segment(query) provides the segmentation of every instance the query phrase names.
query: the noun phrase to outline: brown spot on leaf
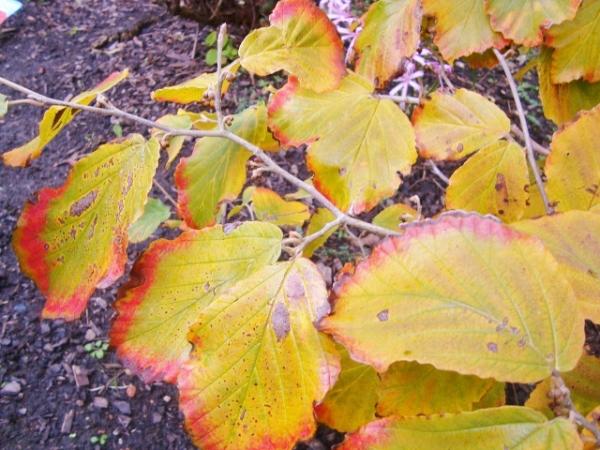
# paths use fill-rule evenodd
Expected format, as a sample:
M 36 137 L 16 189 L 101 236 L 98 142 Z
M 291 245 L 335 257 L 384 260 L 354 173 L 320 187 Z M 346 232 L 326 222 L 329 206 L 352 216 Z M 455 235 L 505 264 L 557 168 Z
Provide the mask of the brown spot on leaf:
M 498 347 L 496 343 L 492 342 L 488 342 L 487 345 L 487 349 L 492 352 L 495 353 L 499 352 L 498 351 Z
M 91 191 L 83 197 L 71 205 L 69 212 L 71 216 L 79 216 L 85 211 L 89 208 L 96 198 L 97 196 L 97 191 Z
M 383 309 L 385 310 L 380 311 L 377 315 L 378 320 L 382 322 L 387 321 L 389 317 L 389 310 L 387 309 Z
M 283 303 L 279 302 L 275 305 L 271 318 L 274 331 L 278 342 L 285 338 L 290 332 L 290 321 L 289 312 L 286 306 Z

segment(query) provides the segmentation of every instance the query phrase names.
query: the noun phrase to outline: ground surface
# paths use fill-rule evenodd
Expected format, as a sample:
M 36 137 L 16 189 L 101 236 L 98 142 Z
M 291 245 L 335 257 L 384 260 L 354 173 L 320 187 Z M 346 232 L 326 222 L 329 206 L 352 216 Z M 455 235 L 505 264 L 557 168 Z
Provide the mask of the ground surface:
M 113 137 L 113 122 L 108 118 L 82 114 L 46 148 L 46 152 L 28 168 L 19 170 L 0 167 L 0 383 L 17 382 L 19 392 L 0 396 L 0 449 L 79 449 L 100 447 L 91 443 L 94 437 L 108 436 L 104 449 L 193 449 L 183 429 L 175 387 L 161 384 L 145 385 L 121 366 L 110 349 L 102 359 L 91 357 L 85 347 L 87 343 L 106 342 L 107 331 L 114 314 L 111 307 L 117 287 L 97 292 L 81 320 L 71 323 L 42 321 L 38 318 L 44 301 L 31 281 L 20 274 L 16 259 L 10 247 L 10 237 L 24 202 L 42 187 L 60 185 L 71 162 Z M 129 67 L 130 78 L 110 93 L 110 100 L 121 108 L 155 119 L 167 111 L 170 107 L 151 103 L 149 92 L 157 87 L 181 81 L 206 69 L 201 56 L 190 58 L 198 30 L 195 23 L 170 16 L 160 7 L 146 1 L 108 0 L 58 0 L 29 4 L 0 28 L 0 75 L 55 98 L 64 98 L 94 85 L 113 71 Z M 404 201 L 414 195 L 419 195 L 425 216 L 440 211 L 443 184 L 420 163 L 400 189 L 395 200 Z M 14 107 L 0 127 L 0 152 L 16 147 L 33 137 L 42 112 L 30 106 Z M 360 251 L 355 241 L 337 234 L 328 249 L 316 253 L 321 263 L 335 271 Z M 455 82 L 495 96 L 506 111 L 510 111 L 508 92 L 495 73 L 483 81 L 475 73 L 456 74 Z M 266 90 L 254 87 L 246 76 L 230 92 L 227 105 L 231 111 L 240 110 L 266 94 Z M 300 150 L 276 156 L 281 163 L 292 170 L 305 174 Z M 323 449 L 336 439 L 335 433 L 322 429 L 310 448 Z M 540 117 L 540 109 L 535 100 L 535 84 L 523 92 L 534 99 L 527 103 L 532 117 Z M 532 129 L 537 140 L 546 143 L 551 129 L 542 121 Z M 283 192 L 293 190 L 275 178 L 261 178 L 255 181 Z M 597 330 L 589 326 L 590 342 L 595 349 L 600 348 Z M 163 170 L 157 178 L 170 191 L 171 175 Z M 139 244 L 130 250 L 130 261 L 135 259 L 144 246 Z M 199 27 L 199 42 L 210 31 L 210 27 Z M 129 124 L 121 123 L 124 134 L 137 130 Z M 165 197 L 157 190 L 153 196 Z M 447 174 L 454 168 L 443 167 Z

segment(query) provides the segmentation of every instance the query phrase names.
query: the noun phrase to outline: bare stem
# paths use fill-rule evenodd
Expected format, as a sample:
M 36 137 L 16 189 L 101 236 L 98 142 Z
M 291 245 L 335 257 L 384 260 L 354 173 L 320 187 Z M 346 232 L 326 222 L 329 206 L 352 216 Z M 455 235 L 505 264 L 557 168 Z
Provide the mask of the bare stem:
M 418 97 L 404 96 L 388 95 L 380 94 L 376 94 L 375 97 L 381 99 L 386 99 L 391 100 L 397 103 L 404 103 L 417 104 L 417 105 L 421 103 L 421 101 Z
M 569 388 L 565 384 L 559 372 L 554 371 L 551 378 L 552 382 L 552 389 L 551 394 L 553 402 L 551 406 L 556 415 L 561 416 L 565 416 L 581 427 L 591 432 L 596 442 L 596 448 L 600 448 L 600 429 L 597 424 L 588 420 L 580 413 L 574 407 L 571 397 Z
M 340 216 L 331 221 L 324 225 L 321 229 L 314 233 L 304 237 L 295 250 L 296 255 L 300 255 L 306 246 L 310 243 L 314 241 L 323 236 L 332 229 L 338 226 L 344 222 L 344 217 Z
M 399 235 L 400 233 L 360 220 L 345 213 L 338 208 L 326 197 L 313 186 L 296 177 L 280 166 L 260 148 L 226 129 L 213 131 L 177 129 L 146 119 L 111 106 L 104 108 L 82 105 L 77 103 L 59 100 L 44 96 L 16 83 L 0 77 L 0 83 L 17 91 L 27 95 L 29 98 L 45 105 L 57 105 L 90 112 L 101 115 L 118 117 L 127 120 L 152 128 L 163 130 L 173 136 L 188 136 L 193 138 L 212 137 L 218 137 L 228 139 L 238 144 L 248 150 L 273 172 L 279 175 L 291 184 L 309 193 L 315 200 L 333 213 L 336 219 L 351 226 L 384 236 Z
M 524 110 L 519 96 L 516 83 L 505 58 L 497 49 L 493 49 L 494 52 L 503 69 L 511 90 L 517 110 L 521 126 L 521 130 L 523 133 L 528 161 L 533 174 L 544 204 L 545 210 L 548 215 L 554 212 L 548 199 L 538 166 L 537 165 L 532 142 L 529 132 Z
M 216 75 L 217 79 L 216 88 L 214 94 L 215 104 L 215 108 L 217 115 L 217 121 L 219 130 L 224 130 L 224 122 L 221 102 L 222 96 L 223 75 L 222 70 L 222 54 L 227 27 L 225 23 L 220 26 L 217 41 L 217 70 Z
M 43 104 L 34 100 L 30 99 L 18 99 L 16 100 L 11 100 L 7 102 L 9 107 L 15 106 L 18 105 L 26 104 L 41 107 L 39 106 L 43 106 Z
M 531 142 L 533 146 L 534 151 L 541 154 L 546 156 L 550 154 L 550 151 L 546 148 L 537 142 L 532 139 L 531 138 Z M 512 126 L 511 124 L 511 133 L 512 133 L 522 141 L 524 142 L 525 141 L 525 137 L 523 131 L 517 126 L 513 124 Z
M 427 164 L 435 175 L 439 178 L 447 185 L 448 185 L 450 180 L 449 179 L 439 168 L 435 163 L 433 160 L 429 160 L 428 159 Z

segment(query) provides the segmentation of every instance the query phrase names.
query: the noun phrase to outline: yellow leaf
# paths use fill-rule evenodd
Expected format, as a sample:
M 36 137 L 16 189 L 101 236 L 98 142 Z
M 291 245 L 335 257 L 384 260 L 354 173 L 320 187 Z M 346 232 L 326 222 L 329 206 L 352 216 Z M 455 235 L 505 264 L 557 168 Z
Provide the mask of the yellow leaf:
M 148 382 L 162 379 L 174 383 L 183 362 L 188 359 L 191 347 L 186 337 L 190 327 L 197 321 L 198 315 L 219 295 L 236 282 L 278 259 L 281 246 L 281 231 L 273 225 L 256 222 L 246 222 L 231 231 L 218 226 L 201 230 L 187 230 L 173 240 L 162 239 L 152 243 L 149 248 L 135 264 L 132 277 L 126 291 L 115 304 L 118 315 L 113 324 L 110 332 L 111 344 L 117 349 L 117 353 L 127 366 Z
M 173 136 L 167 135 L 167 132 L 157 128 L 153 128 L 151 131 L 151 135 L 157 139 L 165 149 L 168 157 L 167 159 L 166 166 L 168 168 L 180 152 L 187 137 L 181 135 Z M 188 115 L 179 115 L 168 114 L 157 119 L 156 122 L 162 125 L 175 129 L 191 130 L 192 126 L 192 121 Z
M 581 433 L 581 437 L 584 442 L 584 450 L 597 450 L 597 440 L 589 429 L 583 429 Z M 594 423 L 598 427 L 600 427 L 600 406 L 597 406 L 594 410 L 589 413 L 586 418 L 590 423 Z
M 370 366 L 353 361 L 343 347 L 337 346 L 341 356 L 341 371 L 335 385 L 327 394 L 321 403 L 314 408 L 317 420 L 336 430 L 343 432 L 355 431 L 362 426 L 375 419 L 375 406 L 377 402 L 377 391 L 380 381 L 376 371 Z
M 262 221 L 269 222 L 281 226 L 301 226 L 305 221 L 309 219 L 310 215 L 307 204 L 297 201 L 287 201 L 282 198 L 275 192 L 269 189 L 257 187 L 252 191 L 252 205 L 257 218 Z
M 400 416 L 411 416 L 461 412 L 473 409 L 473 405 L 478 401 L 497 383 L 490 379 L 485 380 L 471 375 L 461 375 L 455 372 L 437 370 L 434 366 L 401 361 L 392 364 L 386 372 L 381 376 L 382 380 L 378 393 L 377 414 L 382 417 L 393 415 Z
M 404 204 L 398 203 L 387 207 L 384 209 L 374 217 L 372 223 L 379 226 L 395 231 L 398 231 L 400 224 L 414 221 L 419 218 L 419 213 L 411 207 Z
M 305 235 L 308 236 L 319 231 L 327 224 L 335 219 L 335 217 L 331 211 L 325 208 L 318 208 L 310 219 Z M 328 238 L 335 233 L 335 232 L 339 227 L 336 226 L 317 239 L 307 244 L 303 250 L 303 255 L 308 258 L 312 256 L 315 250 L 324 245 Z
M 195 348 L 190 361 L 177 379 L 181 394 L 180 405 L 185 417 L 185 422 L 195 444 L 202 448 L 247 450 L 252 449 L 291 449 L 296 441 L 310 438 L 315 430 L 313 403 L 320 401 L 334 384 L 339 372 L 339 357 L 332 342 L 316 330 L 313 324 L 329 311 L 326 288 L 317 268 L 308 260 L 302 258 L 264 267 L 219 296 L 197 316 L 197 323 L 190 332 L 189 337 Z
M 423 106 L 416 109 L 412 118 L 415 129 L 419 153 L 422 157 L 438 160 L 457 160 L 493 143 L 510 132 L 510 121 L 503 111 L 493 103 L 477 93 L 464 89 L 459 89 L 453 94 L 449 94 L 439 91 L 433 93 L 430 100 L 426 101 Z
M 537 66 L 539 84 L 539 93 L 545 116 L 557 124 L 561 125 L 573 119 L 579 111 L 588 110 L 600 103 L 600 82 L 596 83 L 589 83 L 582 80 L 578 80 L 567 83 L 557 84 L 552 83 L 550 70 L 552 54 L 552 50 L 543 47 Z
M 574 209 L 587 210 L 600 203 L 600 147 L 598 143 L 598 125 L 600 121 L 600 105 L 590 111 L 580 114 L 577 120 L 567 125 L 553 136 L 550 154 L 546 160 L 545 169 L 547 180 L 547 192 L 550 199 L 556 206 L 556 210 L 562 212 Z
M 57 188 L 45 188 L 40 191 L 35 202 L 26 204 L 13 235 L 13 244 L 23 272 L 33 279 L 47 300 L 41 317 L 71 320 L 78 318 L 86 307 L 87 301 L 97 287 L 108 287 L 122 275 L 127 258 L 127 234 L 129 226 L 142 214 L 159 158 L 159 145 L 155 140 L 145 141 L 141 135 L 135 135 L 103 145 L 95 151 L 77 162 L 63 185 Z
M 502 0 L 487 0 L 486 9 L 489 15 L 492 28 L 497 31 L 502 33 L 504 37 L 524 46 L 533 47 L 541 44 L 543 40 L 543 30 L 551 26 L 574 18 L 581 0 L 514 0 L 510 1 Z
M 581 353 L 584 340 L 584 320 L 578 309 L 572 288 L 562 273 L 562 268 L 538 240 L 513 230 L 492 219 L 473 214 L 449 213 L 436 220 L 424 221 L 406 228 L 402 236 L 384 241 L 367 260 L 359 264 L 354 274 L 338 290 L 334 314 L 322 320 L 321 329 L 333 335 L 336 340 L 347 348 L 355 360 L 371 364 L 380 372 L 384 371 L 395 361 L 407 360 L 432 365 L 439 369 L 515 382 L 533 382 L 548 376 L 553 370 L 566 371 L 574 368 Z
M 481 0 L 423 0 L 423 4 L 426 14 L 436 17 L 434 42 L 438 47 L 443 56 L 447 61 L 452 62 L 457 58 L 475 53 L 482 53 L 491 47 L 500 48 L 504 46 L 506 42 L 499 33 L 493 32 L 484 9 L 485 2 Z
M 600 358 L 590 355 L 584 354 L 577 365 L 572 371 L 561 374 L 566 386 L 570 391 L 571 398 L 577 411 L 584 415 L 592 411 L 600 402 L 600 372 Z M 548 378 L 537 385 L 527 401 L 526 406 L 533 408 L 542 412 L 548 417 L 554 416 L 550 407 L 551 400 L 549 394 L 552 389 L 551 379 Z
M 516 229 L 541 239 L 545 246 L 559 262 L 565 265 L 568 269 L 563 273 L 570 281 L 585 317 L 600 324 L 600 257 L 600 215 L 590 212 L 572 210 L 565 213 L 544 217 L 538 219 L 518 222 L 511 225 Z
M 196 77 L 179 84 L 158 89 L 151 93 L 152 99 L 159 102 L 172 102 L 180 104 L 188 104 L 202 101 L 208 93 L 215 91 L 217 82 L 217 75 L 215 71 L 214 73 L 204 73 Z M 241 64 L 236 60 L 223 68 L 223 73 L 236 74 Z M 222 94 L 226 93 L 229 87 L 230 83 L 226 78 L 224 78 L 221 91 Z
M 407 175 L 417 157 L 414 144 L 414 132 L 408 119 L 396 104 L 389 100 L 376 99 L 372 95 L 373 87 L 367 80 L 356 74 L 348 74 L 337 90 L 320 94 L 300 87 L 295 79 L 291 79 L 272 99 L 269 108 L 270 127 L 277 139 L 286 147 L 310 143 L 307 159 L 309 167 L 315 174 L 314 185 L 343 209 L 349 209 L 356 214 L 372 209 L 381 200 L 394 194 L 400 183 L 398 172 Z M 298 120 L 298 113 L 302 113 L 302 120 Z
M 417 49 L 420 41 L 420 32 L 422 17 L 422 10 L 419 0 L 379 0 L 372 4 L 363 19 L 364 25 L 356 40 L 354 47 L 358 55 L 356 63 L 356 72 L 368 79 L 379 87 L 383 87 L 399 71 L 402 60 L 413 55 Z
M 239 49 L 240 60 L 243 67 L 250 72 L 262 76 L 269 75 L 280 70 L 284 70 L 298 78 L 304 87 L 320 92 L 336 89 L 345 73 L 343 45 L 334 25 L 330 22 L 326 14 L 310 0 L 280 0 L 269 17 L 271 26 L 257 29 L 246 36 Z
M 8 166 L 17 167 L 25 167 L 33 160 L 40 156 L 45 146 L 49 144 L 60 132 L 80 111 L 75 109 L 63 106 L 52 106 L 46 110 L 42 119 L 39 124 L 39 133 L 37 137 L 20 147 L 7 152 L 2 155 L 4 163 Z M 115 72 L 110 75 L 97 86 L 74 97 L 70 102 L 88 106 L 95 100 L 97 95 L 109 90 L 128 76 L 128 69 L 121 72 Z
M 487 391 L 481 399 L 473 404 L 473 410 L 488 408 L 492 408 L 501 406 L 505 405 L 506 401 L 505 389 L 506 387 L 505 383 L 495 382 L 491 388 Z
M 567 83 L 582 78 L 590 83 L 600 81 L 600 3 L 596 0 L 584 0 L 574 19 L 552 27 L 546 32 L 546 44 L 556 49 L 552 56 L 552 82 L 557 83 Z
M 194 151 L 190 157 L 182 159 L 178 164 L 175 175 L 175 179 L 178 192 L 178 209 L 181 216 L 190 227 L 200 228 L 214 224 L 220 203 L 226 200 L 233 200 L 238 197 L 246 181 L 246 163 L 252 154 L 240 145 L 226 138 L 205 137 L 197 140 Z M 258 145 L 265 140 L 268 133 L 266 107 L 262 104 L 249 108 L 234 116 L 230 131 L 252 143 Z
M 582 450 L 582 444 L 575 425 L 567 419 L 559 418 L 549 421 L 540 413 L 531 409 L 517 406 L 505 406 L 501 407 L 441 416 L 381 419 L 369 424 L 358 432 L 347 437 L 345 442 L 337 449 L 342 450 L 388 450 L 411 449 L 477 450 L 503 449 L 518 450 Z
M 529 181 L 528 168 L 524 149 L 514 143 L 502 140 L 483 149 L 471 157 L 451 175 L 446 193 L 446 208 L 473 211 L 485 214 L 494 214 L 506 222 L 511 222 L 519 219 L 524 213 L 528 196 L 527 192 Z

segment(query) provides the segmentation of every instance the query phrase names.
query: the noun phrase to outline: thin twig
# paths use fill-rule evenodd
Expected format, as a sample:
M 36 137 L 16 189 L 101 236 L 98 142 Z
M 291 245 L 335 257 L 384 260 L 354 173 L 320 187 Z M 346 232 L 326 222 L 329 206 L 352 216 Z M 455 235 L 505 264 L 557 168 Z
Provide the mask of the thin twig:
M 217 41 L 217 68 L 216 75 L 217 79 L 216 88 L 214 94 L 215 104 L 215 108 L 217 115 L 217 121 L 219 130 L 224 130 L 224 123 L 222 107 L 221 103 L 222 95 L 223 76 L 222 71 L 222 55 L 226 30 L 227 28 L 225 22 L 220 26 Z
M 391 100 L 397 103 L 401 103 L 420 104 L 421 102 L 420 98 L 416 97 L 406 96 L 386 95 L 382 94 L 376 94 L 375 97 L 381 99 L 386 99 Z
M 528 161 L 533 174 L 544 204 L 546 214 L 550 215 L 554 212 L 552 206 L 550 205 L 536 160 L 524 110 L 519 96 L 516 83 L 505 58 L 497 49 L 493 49 L 494 52 L 504 71 L 514 99 L 521 125 L 521 129 L 523 133 Z
M 305 237 L 302 240 L 295 248 L 295 254 L 300 255 L 306 246 L 310 243 L 314 241 L 323 236 L 332 229 L 338 226 L 345 221 L 343 216 L 339 216 L 334 219 L 323 226 L 320 230 Z
M 197 47 L 200 29 L 200 25 L 198 22 L 196 25 L 196 29 L 194 41 L 192 50 L 191 54 L 190 59 L 195 59 L 195 56 L 197 51 Z
M 179 135 L 195 138 L 210 137 L 218 137 L 228 139 L 242 146 L 263 162 L 271 171 L 279 175 L 291 184 L 311 195 L 316 201 L 333 213 L 336 218 L 351 226 L 384 236 L 399 235 L 400 233 L 360 220 L 345 213 L 338 208 L 326 197 L 313 186 L 296 177 L 281 167 L 268 155 L 260 148 L 228 130 L 205 131 L 201 130 L 191 130 L 172 128 L 163 124 L 123 111 L 115 107 L 102 108 L 83 105 L 77 103 L 59 100 L 44 96 L 16 83 L 0 77 L 0 83 L 22 93 L 39 102 L 48 105 L 57 105 L 90 112 L 102 115 L 119 117 L 152 128 L 156 128 L 169 133 L 174 136 Z
M 534 151 L 541 154 L 546 156 L 550 154 L 550 151 L 546 148 L 537 142 L 532 139 L 531 140 L 531 141 Z M 512 133 L 522 141 L 524 142 L 525 141 L 525 137 L 523 131 L 517 126 L 513 124 L 512 126 L 511 124 L 511 133 Z
M 428 160 L 427 163 L 433 173 L 444 182 L 448 185 L 450 180 L 449 179 L 439 168 L 435 163 L 433 160 Z
M 600 429 L 597 424 L 589 421 L 580 413 L 576 410 L 571 397 L 569 388 L 567 387 L 558 371 L 553 371 L 551 379 L 552 381 L 552 389 L 551 393 L 555 404 L 553 405 L 555 414 L 560 415 L 565 415 L 563 410 L 566 410 L 566 415 L 575 423 L 591 432 L 596 442 L 596 448 L 600 448 Z
M 7 102 L 9 107 L 10 107 L 18 105 L 26 104 L 40 107 L 44 105 L 40 102 L 30 99 L 18 99 L 16 100 L 11 100 Z
M 153 183 L 162 193 L 169 202 L 176 208 L 177 208 L 177 202 L 162 185 L 155 179 L 153 179 Z

